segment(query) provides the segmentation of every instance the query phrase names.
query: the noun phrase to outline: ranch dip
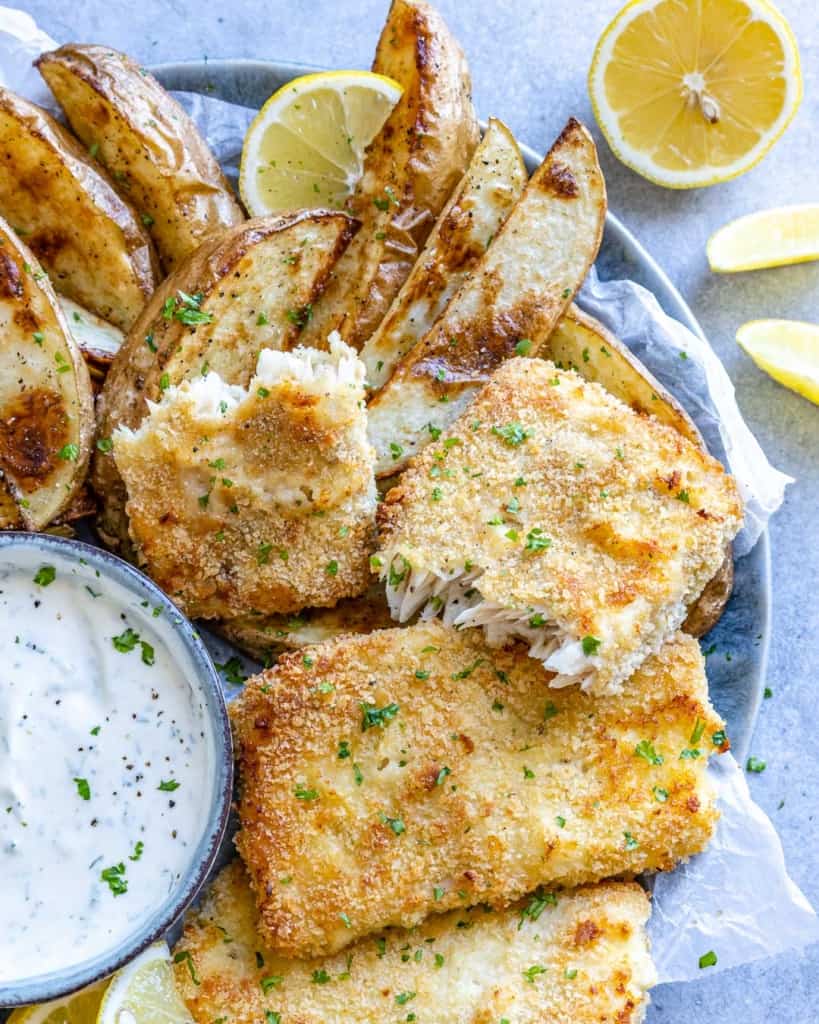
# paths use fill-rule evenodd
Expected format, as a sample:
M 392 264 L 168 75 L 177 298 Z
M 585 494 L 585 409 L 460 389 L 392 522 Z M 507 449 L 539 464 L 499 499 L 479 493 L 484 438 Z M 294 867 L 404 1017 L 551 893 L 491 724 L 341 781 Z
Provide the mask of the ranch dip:
M 164 620 L 172 613 L 149 605 L 86 563 L 24 545 L 0 549 L 0 982 L 19 981 L 78 964 L 115 948 L 166 902 L 190 863 L 208 826 L 214 786 L 214 749 L 205 706 L 188 653 Z

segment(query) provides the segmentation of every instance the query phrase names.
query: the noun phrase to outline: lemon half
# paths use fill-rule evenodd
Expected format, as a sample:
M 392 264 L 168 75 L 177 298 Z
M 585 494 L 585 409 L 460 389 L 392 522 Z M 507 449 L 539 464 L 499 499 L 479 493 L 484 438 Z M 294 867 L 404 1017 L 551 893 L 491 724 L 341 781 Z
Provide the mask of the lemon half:
M 770 319 L 751 321 L 741 326 L 737 333 L 737 341 L 761 369 L 783 385 L 819 405 L 819 325 L 796 321 Z
M 707 252 L 710 267 L 714 272 L 728 273 L 780 266 L 810 261 L 819 259 L 819 203 L 808 203 L 762 210 L 736 219 L 714 233 L 708 241 Z
M 648 179 L 673 189 L 713 185 L 743 173 L 759 162 L 792 120 L 802 97 L 802 82 L 797 44 L 785 18 L 768 0 L 631 0 L 611 22 L 598 42 L 589 75 L 589 89 L 595 116 L 612 149 L 623 162 Z
M 152 945 L 114 975 L 103 997 L 96 1024 L 193 1024 L 192 1018 L 176 988 L 167 945 L 163 940 Z
M 8 1024 L 95 1024 L 100 1005 L 109 982 L 104 980 L 72 994 L 53 1001 L 15 1009 L 9 1017 Z
M 250 215 L 259 216 L 280 210 L 318 207 L 341 208 L 361 177 L 365 150 L 382 126 L 402 95 L 402 87 L 392 79 L 374 73 L 361 71 L 338 71 L 306 75 L 289 82 L 268 99 L 248 129 L 243 145 L 239 183 L 240 194 Z

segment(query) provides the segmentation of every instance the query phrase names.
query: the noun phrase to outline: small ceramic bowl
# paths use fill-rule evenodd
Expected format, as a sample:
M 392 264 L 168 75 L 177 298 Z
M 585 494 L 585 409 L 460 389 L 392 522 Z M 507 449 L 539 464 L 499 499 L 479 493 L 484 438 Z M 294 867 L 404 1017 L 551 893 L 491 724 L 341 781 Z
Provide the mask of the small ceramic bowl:
M 203 643 L 193 626 L 153 582 L 125 561 L 104 550 L 76 541 L 43 534 L 9 532 L 0 534 L 0 564 L 10 564 L 29 569 L 34 561 L 70 568 L 79 588 L 86 584 L 85 576 L 116 584 L 141 606 L 142 601 L 162 612 L 152 620 L 152 627 L 164 640 L 169 652 L 202 703 L 204 726 L 212 754 L 212 772 L 209 808 L 197 840 L 191 843 L 189 860 L 162 903 L 136 924 L 135 929 L 110 948 L 92 958 L 41 975 L 0 982 L 0 1008 L 44 1002 L 69 993 L 111 974 L 153 942 L 163 937 L 193 901 L 206 878 L 219 849 L 226 828 L 232 795 L 233 775 L 232 741 L 227 712 L 218 676 Z M 53 920 L 54 947 L 71 950 L 71 926 Z

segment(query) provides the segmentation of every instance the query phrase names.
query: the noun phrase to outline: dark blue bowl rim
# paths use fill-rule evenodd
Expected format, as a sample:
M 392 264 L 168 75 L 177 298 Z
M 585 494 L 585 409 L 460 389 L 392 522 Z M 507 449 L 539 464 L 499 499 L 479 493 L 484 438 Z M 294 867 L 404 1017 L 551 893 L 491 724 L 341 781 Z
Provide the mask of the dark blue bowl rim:
M 219 850 L 227 825 L 233 792 L 233 765 L 232 738 L 226 706 L 218 675 L 205 646 L 194 627 L 160 588 L 135 567 L 107 550 L 77 540 L 46 534 L 10 531 L 0 533 L 0 553 L 7 548 L 26 546 L 72 560 L 83 559 L 139 597 L 163 608 L 170 628 L 176 632 L 196 668 L 198 682 L 205 696 L 209 722 L 213 732 L 216 780 L 210 823 L 192 856 L 188 872 L 174 900 L 148 921 L 112 953 L 106 953 L 76 966 L 18 982 L 0 982 L 0 1008 L 48 1001 L 68 994 L 111 974 L 164 935 L 195 899 Z M 70 936 L 58 936 L 56 941 L 70 941 Z

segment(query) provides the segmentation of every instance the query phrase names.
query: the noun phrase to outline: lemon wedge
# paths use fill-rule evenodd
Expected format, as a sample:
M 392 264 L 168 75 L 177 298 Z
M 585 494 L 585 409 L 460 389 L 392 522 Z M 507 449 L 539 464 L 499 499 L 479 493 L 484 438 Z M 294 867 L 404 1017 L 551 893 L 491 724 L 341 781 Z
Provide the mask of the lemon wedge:
M 268 99 L 248 129 L 243 145 L 239 183 L 240 194 L 250 215 L 257 216 L 280 210 L 319 207 L 341 208 L 361 177 L 365 150 L 381 128 L 402 94 L 402 87 L 392 79 L 371 72 L 355 71 L 337 71 L 306 75 L 289 82 Z
M 796 321 L 769 319 L 748 322 L 740 327 L 736 336 L 738 342 L 760 368 L 780 383 L 813 402 L 819 405 L 819 325 Z
M 613 151 L 624 163 L 653 182 L 671 188 L 690 188 L 715 184 L 742 174 L 759 162 L 792 120 L 802 97 L 802 82 L 797 44 L 785 18 L 768 0 L 631 0 L 610 23 L 597 44 L 589 75 L 589 90 L 595 116 Z
M 7 1024 L 95 1024 L 100 1005 L 108 984 L 107 979 L 65 997 L 49 1002 L 15 1009 L 9 1017 Z
M 763 210 L 736 219 L 715 232 L 707 243 L 707 255 L 712 271 L 723 273 L 746 271 L 811 261 L 819 259 L 819 204 L 801 204 Z
M 97 1018 L 96 1024 L 193 1024 L 192 1018 L 176 988 L 167 945 L 163 940 L 152 945 L 132 961 L 115 974 L 104 994 Z

